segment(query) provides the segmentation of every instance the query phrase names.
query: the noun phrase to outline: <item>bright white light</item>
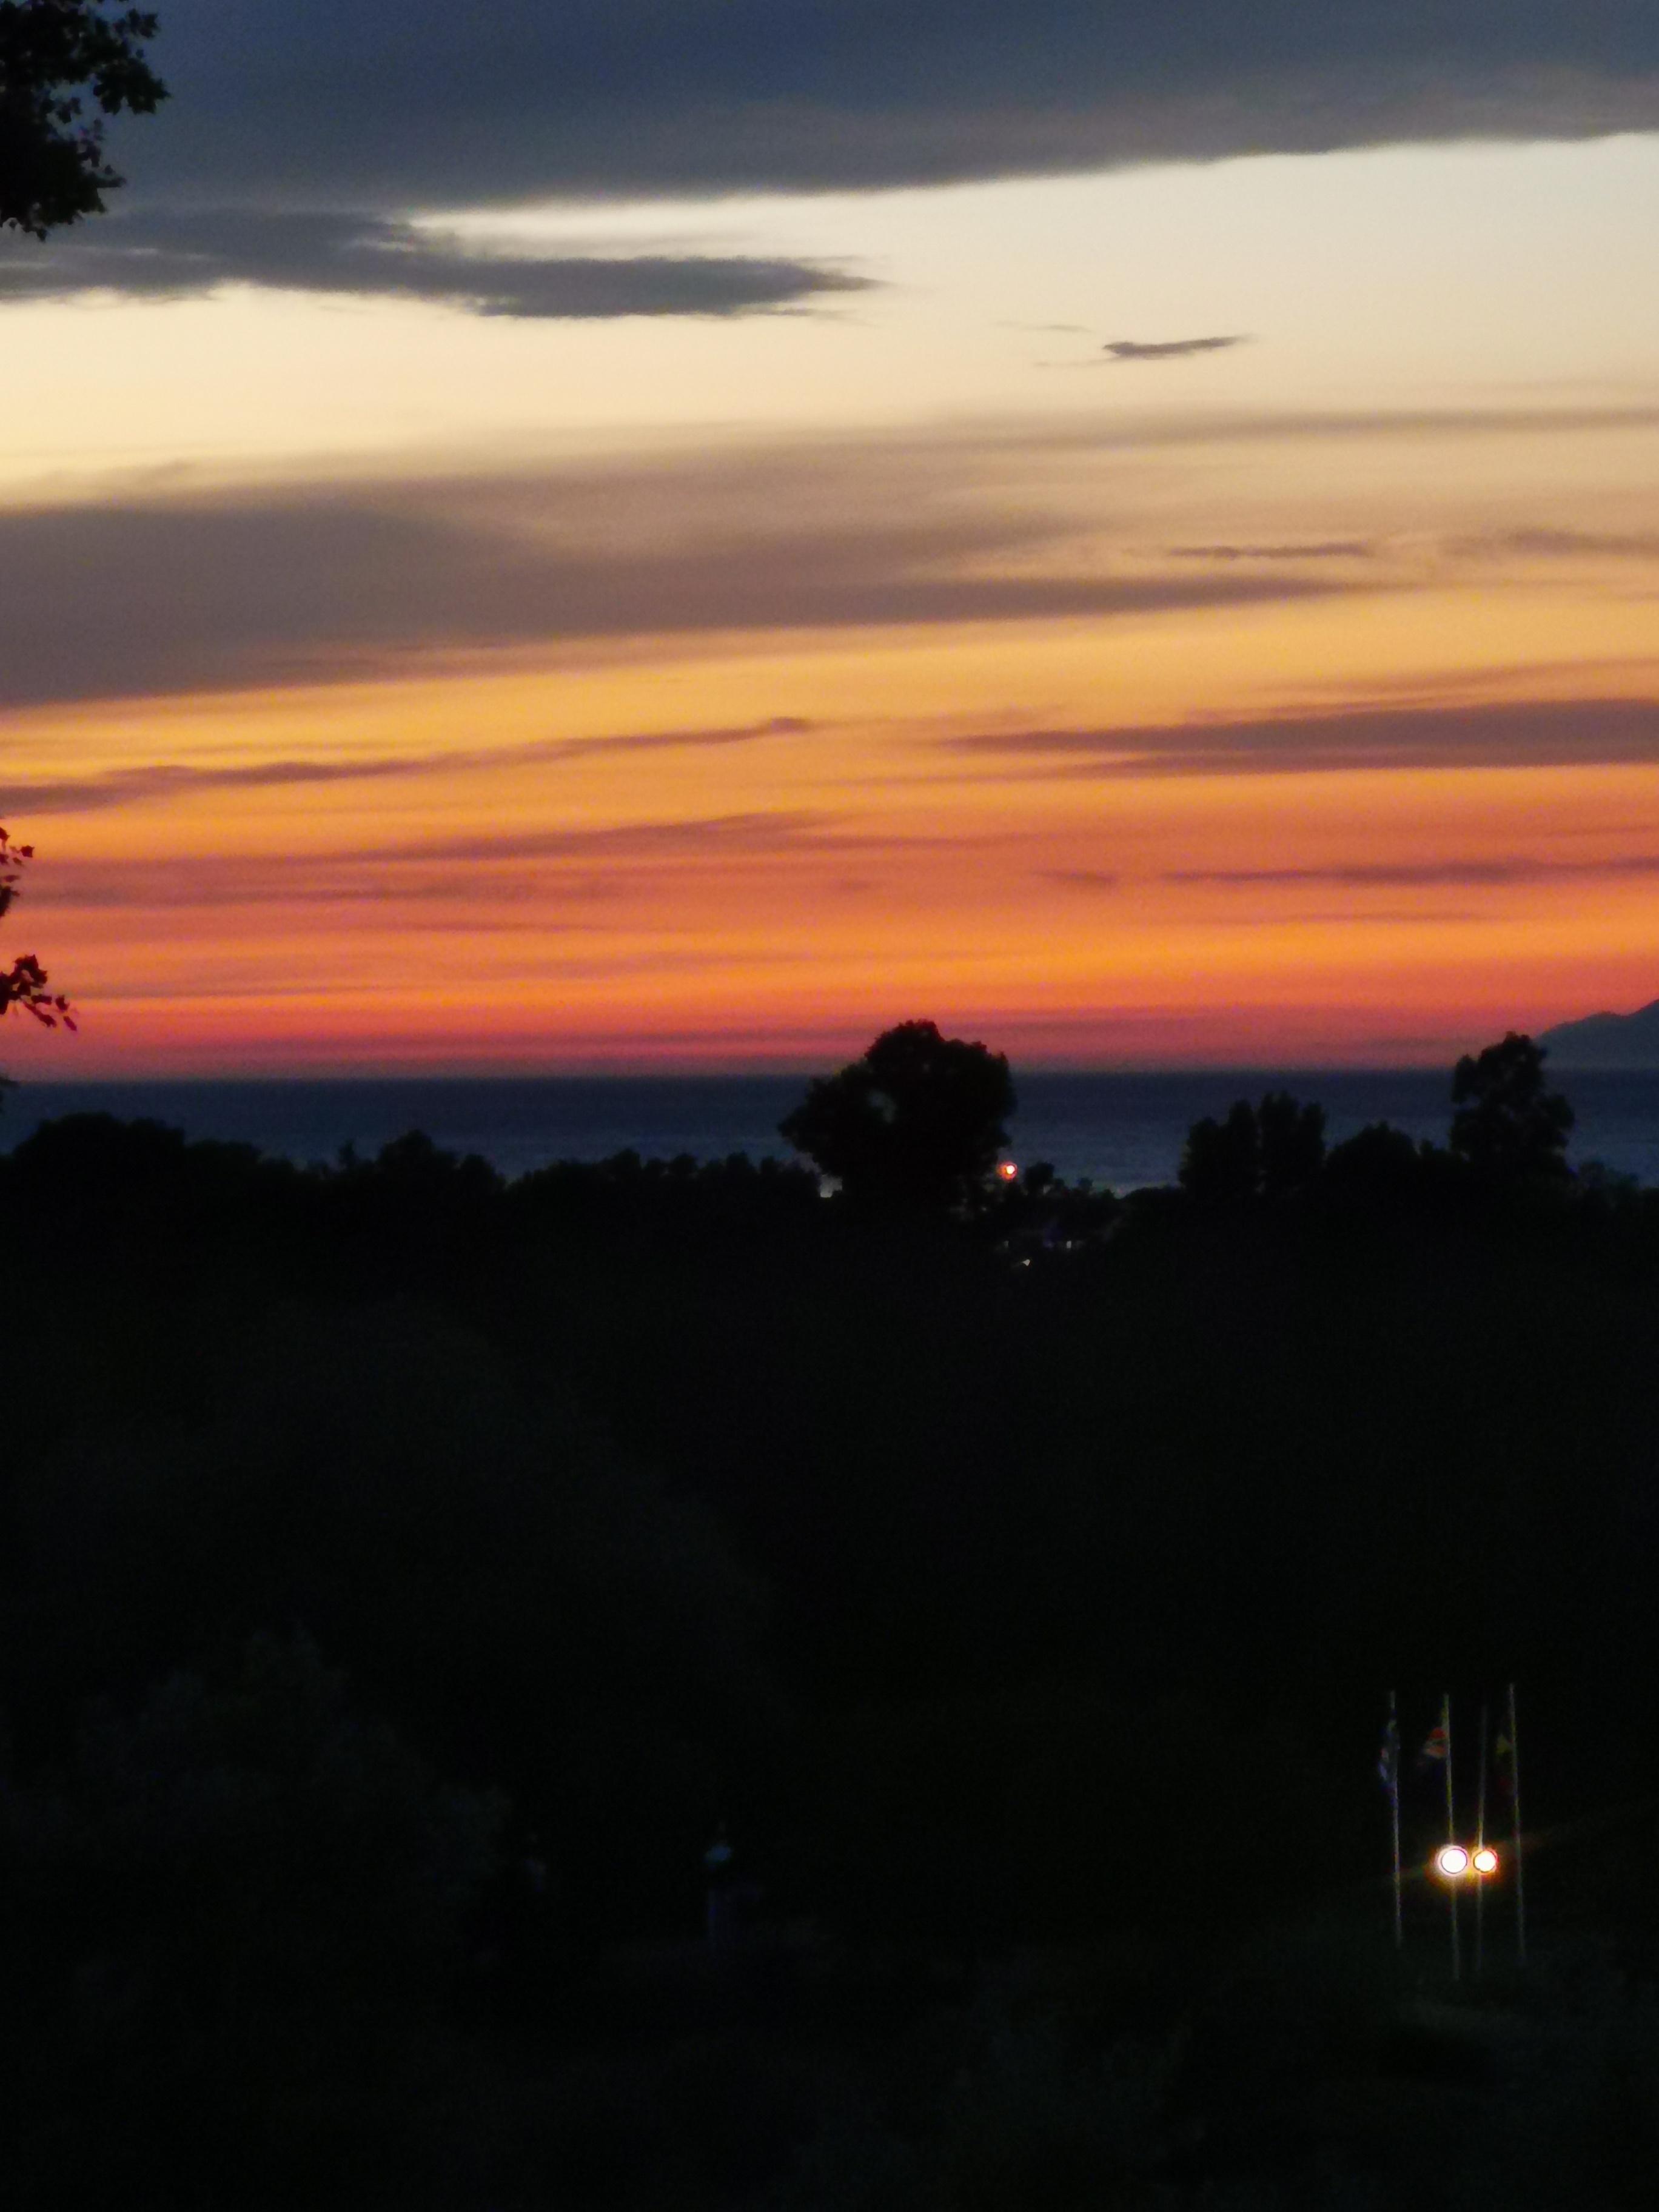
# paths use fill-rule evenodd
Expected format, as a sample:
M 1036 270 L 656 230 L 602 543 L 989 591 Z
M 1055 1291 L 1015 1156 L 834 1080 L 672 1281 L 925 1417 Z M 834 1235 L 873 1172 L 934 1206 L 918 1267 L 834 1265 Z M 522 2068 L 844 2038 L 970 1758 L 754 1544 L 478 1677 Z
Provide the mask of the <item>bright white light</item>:
M 1462 1844 L 1448 1844 L 1437 1853 L 1435 1863 L 1437 1870 L 1443 1877 L 1451 1880 L 1460 1879 L 1469 1870 L 1470 1855 Z
M 1476 1875 L 1488 1875 L 1496 1872 L 1499 1863 L 1498 1856 L 1495 1850 L 1489 1846 L 1483 1846 L 1476 1850 L 1473 1856 L 1472 1864 Z
M 998 1176 L 1006 1182 L 1012 1182 L 1018 1176 L 1018 1165 L 1012 1162 L 1003 1162 L 999 1164 L 997 1170 Z

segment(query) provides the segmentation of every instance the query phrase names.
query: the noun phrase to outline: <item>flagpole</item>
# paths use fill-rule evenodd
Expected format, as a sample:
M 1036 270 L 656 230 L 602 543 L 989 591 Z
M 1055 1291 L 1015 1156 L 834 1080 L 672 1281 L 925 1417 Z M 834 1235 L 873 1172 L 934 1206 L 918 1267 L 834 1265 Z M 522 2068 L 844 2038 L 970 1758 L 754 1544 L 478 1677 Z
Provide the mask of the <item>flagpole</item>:
M 1489 1713 L 1486 1703 L 1483 1700 L 1480 1710 L 1476 1832 L 1476 1853 L 1483 1850 L 1487 1779 L 1487 1749 L 1489 1732 Z M 1484 1880 L 1477 1865 L 1474 1889 L 1475 1933 L 1474 1937 L 1474 1978 L 1478 1981 L 1482 1978 L 1484 1961 Z
M 1515 1871 L 1517 1966 L 1523 1971 L 1527 1964 L 1527 1945 L 1524 1896 L 1522 1812 L 1515 1684 L 1508 1685 L 1508 1735 L 1510 1747 L 1513 1846 L 1515 1860 Z
M 1442 1725 L 1445 1746 L 1445 1795 L 1449 1844 L 1456 1843 L 1450 1693 L 1443 1694 Z M 1456 1880 L 1449 1880 L 1446 1884 L 1449 1911 L 1451 1975 L 1454 1981 L 1461 1980 L 1461 1958 Z
M 1391 1689 L 1389 1698 L 1388 1745 L 1389 1748 L 1389 1790 L 1390 1802 L 1392 1839 L 1394 1938 L 1396 1950 L 1403 1948 L 1403 1894 L 1400 1795 L 1400 1739 L 1398 1728 L 1396 1692 Z

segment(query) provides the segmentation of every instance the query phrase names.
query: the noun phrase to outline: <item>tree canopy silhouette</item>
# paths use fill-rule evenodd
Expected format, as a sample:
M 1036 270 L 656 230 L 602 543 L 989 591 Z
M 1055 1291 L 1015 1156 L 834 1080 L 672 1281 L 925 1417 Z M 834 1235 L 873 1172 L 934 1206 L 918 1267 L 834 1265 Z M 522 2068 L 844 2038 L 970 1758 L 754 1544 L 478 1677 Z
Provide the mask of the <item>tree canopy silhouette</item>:
M 106 15 L 100 0 L 0 0 L 0 230 L 9 225 L 37 237 L 105 209 L 104 193 L 124 181 L 104 157 L 103 118 L 118 112 L 152 113 L 167 93 L 143 57 L 143 44 L 157 34 L 158 17 L 136 7 Z M 87 116 L 88 94 L 96 112 Z
M 1453 1074 L 1452 1101 L 1456 1109 L 1450 1131 L 1450 1150 L 1479 1173 L 1496 1180 L 1559 1179 L 1566 1174 L 1565 1146 L 1576 1117 L 1566 1098 L 1547 1089 L 1543 1069 L 1547 1050 L 1526 1035 L 1508 1032 L 1501 1042 L 1459 1060 Z
M 850 1200 L 859 1204 L 902 1209 L 942 1211 L 963 1203 L 990 1174 L 1008 1139 L 1005 1124 L 1017 1101 L 1006 1058 L 980 1043 L 945 1038 L 930 1020 L 902 1023 L 878 1036 L 863 1056 L 830 1077 L 812 1081 L 804 1101 L 780 1125 L 780 1133 L 825 1174 L 839 1180 Z
M 1179 1182 L 1189 1196 L 1205 1204 L 1224 1204 L 1259 1195 L 1278 1197 L 1306 1186 L 1319 1174 L 1325 1158 L 1325 1115 L 1317 1104 L 1299 1104 L 1286 1092 L 1265 1095 L 1257 1110 L 1243 1099 L 1235 1103 L 1224 1121 L 1207 1116 L 1190 1127 L 1179 1168 Z

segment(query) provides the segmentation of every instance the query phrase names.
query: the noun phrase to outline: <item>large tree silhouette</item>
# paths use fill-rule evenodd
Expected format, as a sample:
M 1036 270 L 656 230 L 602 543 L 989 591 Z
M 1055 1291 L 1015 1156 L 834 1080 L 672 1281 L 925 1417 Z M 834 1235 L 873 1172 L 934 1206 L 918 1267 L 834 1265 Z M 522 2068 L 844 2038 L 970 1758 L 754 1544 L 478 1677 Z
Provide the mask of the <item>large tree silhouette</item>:
M 43 239 L 52 229 L 104 210 L 104 193 L 124 181 L 104 157 L 103 118 L 121 112 L 152 113 L 167 92 L 143 57 L 143 43 L 157 33 L 157 17 L 137 8 L 106 15 L 101 0 L 0 0 L 0 229 L 10 226 Z
M 1566 1098 L 1547 1089 L 1543 1069 L 1547 1051 L 1529 1036 L 1510 1031 L 1501 1042 L 1459 1060 L 1454 1073 L 1452 1099 L 1456 1110 L 1451 1126 L 1450 1149 L 1480 1174 L 1496 1180 L 1559 1179 L 1567 1174 L 1564 1152 L 1576 1116 Z
M 917 1020 L 901 1024 L 881 1034 L 861 1057 L 831 1077 L 813 1081 L 803 1103 L 780 1124 L 781 1133 L 825 1174 L 837 1178 L 854 1203 L 913 1211 L 943 1211 L 964 1201 L 988 1177 L 1008 1137 L 1004 1124 L 1017 1103 L 1006 1058 L 978 1043 L 943 1037 L 933 1022 Z

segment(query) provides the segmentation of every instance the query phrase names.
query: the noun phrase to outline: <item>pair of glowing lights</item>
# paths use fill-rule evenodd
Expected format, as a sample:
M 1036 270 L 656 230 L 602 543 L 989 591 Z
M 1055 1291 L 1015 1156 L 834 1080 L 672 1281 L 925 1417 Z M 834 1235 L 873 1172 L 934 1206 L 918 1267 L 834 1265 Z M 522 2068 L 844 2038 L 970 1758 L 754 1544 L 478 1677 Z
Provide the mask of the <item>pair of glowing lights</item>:
M 1434 1862 L 1435 1869 L 1441 1877 L 1449 1881 L 1460 1881 L 1472 1875 L 1480 1879 L 1497 1873 L 1499 1867 L 1498 1853 L 1490 1846 L 1483 1845 L 1471 1850 L 1456 1843 L 1449 1843 L 1437 1852 Z

